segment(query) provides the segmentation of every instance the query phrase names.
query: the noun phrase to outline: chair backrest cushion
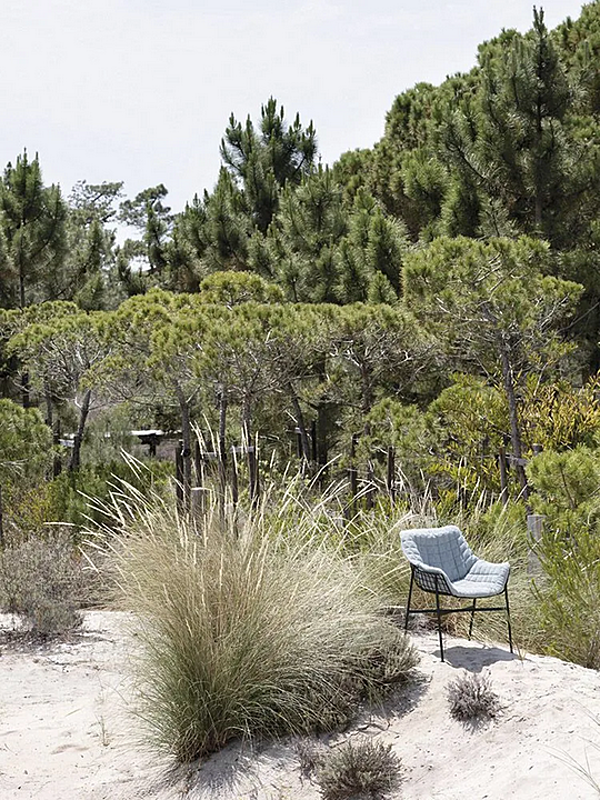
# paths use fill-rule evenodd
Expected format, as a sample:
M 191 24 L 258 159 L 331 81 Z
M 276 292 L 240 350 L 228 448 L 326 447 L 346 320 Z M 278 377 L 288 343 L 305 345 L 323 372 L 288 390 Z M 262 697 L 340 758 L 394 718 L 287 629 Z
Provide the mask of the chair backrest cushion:
M 426 566 L 436 567 L 443 570 L 452 582 L 463 579 L 477 559 L 470 549 L 464 537 L 458 527 L 451 525 L 435 528 L 426 528 L 401 531 L 401 543 L 402 549 L 409 562 L 417 566 Z

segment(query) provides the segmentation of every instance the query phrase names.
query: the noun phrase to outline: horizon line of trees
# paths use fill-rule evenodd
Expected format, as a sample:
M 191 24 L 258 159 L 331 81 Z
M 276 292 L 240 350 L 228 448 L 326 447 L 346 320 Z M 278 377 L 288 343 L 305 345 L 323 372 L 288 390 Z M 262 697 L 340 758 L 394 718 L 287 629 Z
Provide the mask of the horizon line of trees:
M 274 97 L 263 105 L 258 123 L 231 117 L 221 142 L 222 165 L 216 186 L 173 215 L 162 183 L 126 200 L 122 183 L 78 183 L 65 201 L 56 186 L 44 186 L 39 160 L 22 153 L 0 178 L 0 347 L 2 396 L 41 408 L 48 426 L 68 412 L 77 432 L 69 469 L 79 469 L 86 426 L 98 407 L 126 403 L 135 419 L 176 421 L 184 440 L 186 481 L 189 485 L 192 427 L 206 419 L 213 421 L 223 448 L 227 436 L 250 443 L 258 429 L 282 434 L 288 423 L 299 429 L 304 458 L 308 458 L 308 425 L 316 419 L 328 452 L 346 452 L 353 432 L 360 432 L 366 448 L 393 441 L 416 474 L 440 475 L 497 490 L 497 482 L 481 457 L 508 436 L 522 490 L 526 488 L 521 462 L 536 440 L 553 450 L 597 443 L 597 374 L 600 363 L 600 1 L 583 6 L 580 18 L 548 32 L 542 11 L 534 8 L 532 29 L 524 35 L 508 30 L 480 46 L 477 66 L 436 86 L 420 84 L 395 98 L 383 136 L 372 149 L 346 153 L 331 168 L 320 164 L 315 126 L 288 121 Z M 138 233 L 118 247 L 113 226 L 119 221 Z

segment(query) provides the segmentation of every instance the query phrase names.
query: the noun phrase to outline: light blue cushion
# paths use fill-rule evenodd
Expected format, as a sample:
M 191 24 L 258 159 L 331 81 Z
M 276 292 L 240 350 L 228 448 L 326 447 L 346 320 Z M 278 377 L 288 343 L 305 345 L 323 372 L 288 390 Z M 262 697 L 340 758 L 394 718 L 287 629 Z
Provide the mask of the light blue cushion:
M 401 543 L 402 549 L 409 562 L 420 570 L 433 575 L 438 574 L 440 578 L 440 591 L 446 592 L 454 596 L 466 598 L 491 597 L 504 591 L 510 572 L 510 565 L 506 563 L 495 564 L 477 558 L 472 552 L 458 527 L 449 525 L 443 527 L 406 530 L 401 532 Z

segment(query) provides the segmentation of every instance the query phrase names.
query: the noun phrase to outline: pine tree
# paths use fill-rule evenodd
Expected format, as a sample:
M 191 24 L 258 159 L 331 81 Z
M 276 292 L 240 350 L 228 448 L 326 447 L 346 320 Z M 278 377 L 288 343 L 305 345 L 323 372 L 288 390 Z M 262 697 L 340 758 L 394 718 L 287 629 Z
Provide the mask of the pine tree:
M 582 208 L 597 191 L 600 180 L 598 149 L 582 127 L 573 124 L 576 107 L 576 94 L 556 46 L 545 25 L 543 11 L 534 8 L 533 28 L 525 37 L 510 31 L 480 48 L 479 88 L 476 99 L 468 96 L 451 115 L 443 127 L 441 141 L 464 188 L 446 207 L 446 231 L 455 234 L 459 199 L 479 215 L 485 233 L 508 233 L 506 222 L 513 223 L 520 232 L 541 236 L 558 246 L 569 245 L 586 224 Z
M 218 182 L 213 193 L 205 198 L 205 208 L 206 220 L 204 226 L 204 234 L 206 245 L 203 256 L 207 271 L 224 270 L 241 270 L 247 267 L 248 244 L 251 231 L 251 224 L 245 212 L 244 199 L 228 171 L 223 166 L 220 171 Z
M 123 297 L 116 275 L 116 229 L 112 227 L 118 214 L 117 204 L 122 196 L 122 182 L 104 182 L 100 184 L 89 184 L 85 181 L 80 181 L 74 187 L 68 198 L 69 208 L 67 222 L 67 244 L 66 271 L 71 280 L 71 296 L 84 310 L 96 310 L 117 305 Z
M 280 190 L 288 184 L 298 185 L 303 177 L 312 171 L 317 152 L 316 133 L 311 121 L 307 128 L 303 128 L 298 114 L 291 126 L 286 123 L 283 105 L 278 109 L 276 100 L 272 97 L 261 108 L 261 118 L 258 132 L 248 115 L 245 126 L 232 114 L 221 145 L 221 154 L 224 164 L 242 191 L 251 221 L 265 235 L 278 209 Z
M 284 287 L 291 299 L 297 302 L 335 302 L 339 299 L 337 293 L 338 279 L 335 249 L 347 230 L 347 221 L 342 202 L 341 188 L 337 185 L 330 170 L 319 167 L 314 173 L 306 177 L 298 188 L 286 187 L 282 195 L 281 208 L 276 221 L 277 227 L 276 233 L 278 253 L 277 266 L 277 279 Z
M 453 367 L 487 376 L 490 382 L 503 390 L 508 407 L 513 455 L 522 458 L 522 411 L 524 382 L 529 373 L 541 380 L 552 373 L 573 348 L 564 341 L 561 329 L 574 311 L 583 290 L 581 285 L 549 276 L 550 252 L 546 243 L 525 236 L 515 240 L 503 238 L 491 239 L 486 243 L 462 237 L 452 239 L 440 237 L 428 247 L 407 256 L 404 274 L 404 298 L 424 327 L 438 336 L 440 357 L 445 353 L 448 369 Z
M 0 227 L 4 240 L 4 259 L 8 284 L 5 292 L 7 305 L 23 308 L 30 303 L 48 299 L 62 299 L 70 297 L 70 284 L 64 273 L 66 207 L 57 186 L 44 187 L 38 156 L 30 161 L 25 150 L 23 155 L 18 157 L 14 167 L 9 163 L 0 182 Z
M 379 204 L 363 188 L 356 193 L 348 221 L 348 235 L 340 242 L 336 252 L 338 279 L 337 297 L 342 303 L 361 302 L 396 302 L 401 289 L 401 277 L 403 256 L 409 245 L 406 229 L 402 222 L 385 214 Z
M 162 183 L 142 191 L 132 200 L 125 200 L 120 204 L 118 218 L 120 222 L 137 230 L 140 238 L 128 238 L 118 253 L 118 273 L 128 295 L 136 292 L 136 287 L 143 290 L 167 280 L 167 254 L 168 244 L 173 224 L 171 209 L 162 202 L 169 192 Z

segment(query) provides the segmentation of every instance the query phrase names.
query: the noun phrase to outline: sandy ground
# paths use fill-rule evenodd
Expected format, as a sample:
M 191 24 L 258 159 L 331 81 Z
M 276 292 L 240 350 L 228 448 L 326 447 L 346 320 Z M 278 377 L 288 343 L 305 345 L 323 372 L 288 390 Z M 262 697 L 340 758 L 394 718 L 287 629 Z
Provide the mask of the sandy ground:
M 365 715 L 352 730 L 329 741 L 332 746 L 348 737 L 373 737 L 392 746 L 404 765 L 404 779 L 397 797 L 406 800 L 505 800 L 512 797 L 527 800 L 590 800 L 600 795 L 577 774 L 576 765 L 587 766 L 600 782 L 600 721 L 600 674 L 550 658 L 510 655 L 507 649 L 447 638 L 447 663 L 439 662 L 435 635 L 414 637 L 422 656 L 419 682 L 382 712 Z M 74 642 L 21 653 L 5 646 L 0 656 L 0 799 L 73 800 L 173 800 L 177 798 L 216 798 L 220 800 L 317 800 L 320 796 L 317 786 L 301 774 L 293 745 L 285 742 L 255 752 L 232 745 L 199 768 L 189 768 L 173 775 L 166 764 L 141 747 L 141 723 L 130 713 L 132 691 L 128 681 L 131 640 L 126 634 L 128 616 L 114 612 L 88 612 L 83 636 Z M 504 706 L 497 720 L 477 728 L 467 727 L 449 717 L 446 685 L 465 670 L 487 673 Z

